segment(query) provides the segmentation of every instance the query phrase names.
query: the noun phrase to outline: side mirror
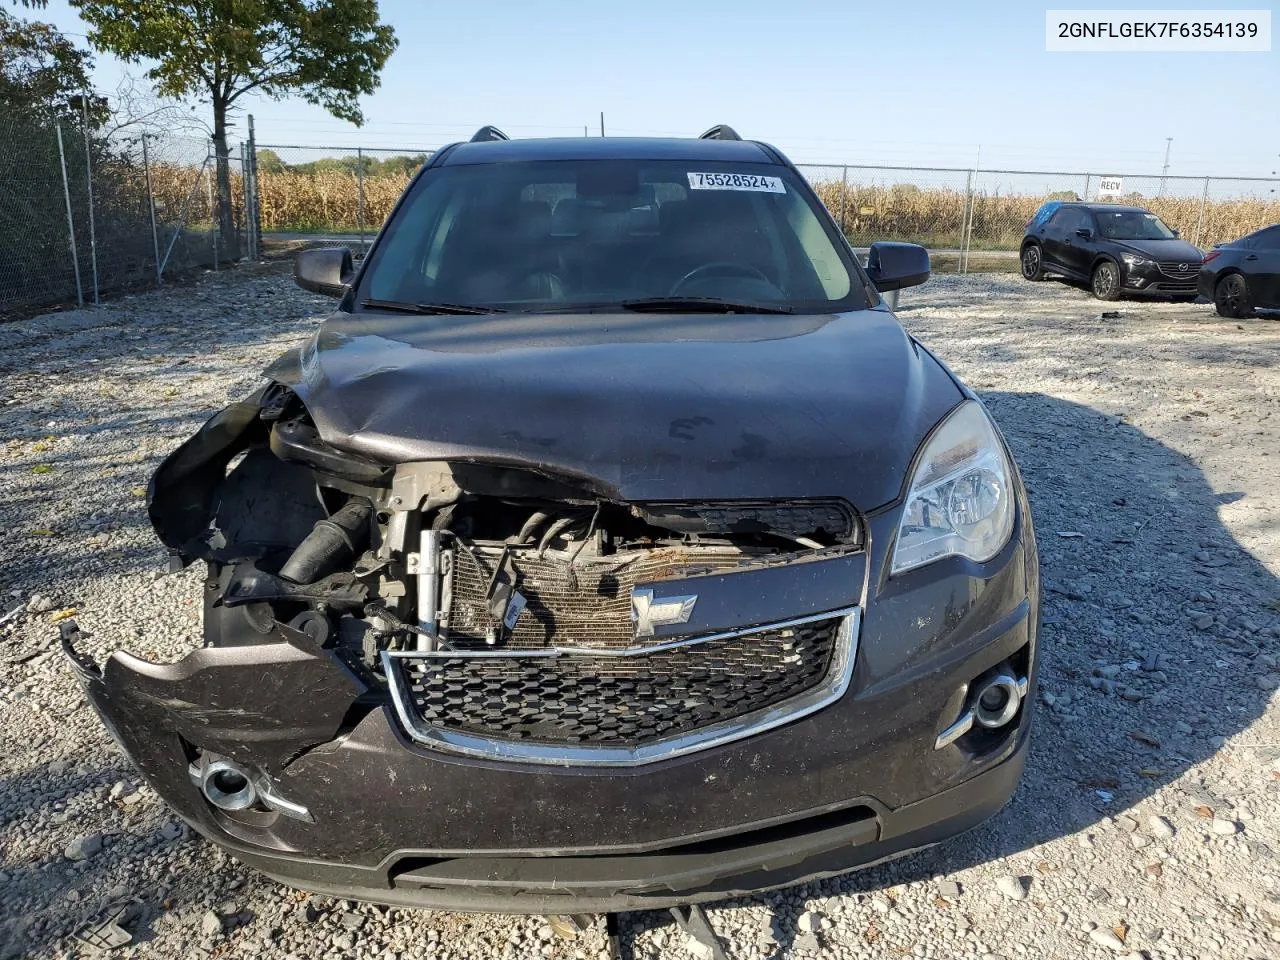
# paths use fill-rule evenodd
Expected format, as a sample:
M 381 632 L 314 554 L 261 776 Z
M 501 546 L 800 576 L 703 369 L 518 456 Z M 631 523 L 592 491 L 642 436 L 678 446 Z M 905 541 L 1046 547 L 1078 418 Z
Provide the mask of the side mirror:
M 885 292 L 921 284 L 927 281 L 930 275 L 930 264 L 928 252 L 925 248 L 917 244 L 897 242 L 876 242 L 871 245 L 868 254 L 866 273 L 879 292 Z
M 334 297 L 342 296 L 355 274 L 353 260 L 349 249 L 344 247 L 307 250 L 296 255 L 294 275 L 297 285 L 311 292 Z
M 1180 238 L 1180 232 L 1176 229 L 1172 229 L 1171 231 L 1174 238 Z
M 1088 228 L 1080 228 L 1075 231 L 1077 236 L 1083 239 L 1092 239 L 1093 235 L 1093 231 Z

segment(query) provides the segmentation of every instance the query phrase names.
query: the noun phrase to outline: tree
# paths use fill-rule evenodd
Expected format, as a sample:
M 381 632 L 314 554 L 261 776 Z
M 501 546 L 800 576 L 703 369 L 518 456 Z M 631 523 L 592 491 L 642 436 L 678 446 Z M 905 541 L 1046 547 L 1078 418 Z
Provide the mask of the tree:
M 269 174 L 284 173 L 287 168 L 282 159 L 275 151 L 268 149 L 259 149 L 257 152 L 257 161 L 259 170 Z
M 16 19 L 0 9 L 0 115 L 21 117 L 46 122 L 59 119 L 80 121 L 80 97 L 88 91 L 92 59 L 87 52 L 79 50 L 51 24 Z M 105 118 L 106 105 L 102 98 L 91 96 L 88 103 L 91 121 L 100 122 Z
M 234 241 L 227 116 L 241 97 L 253 91 L 277 99 L 295 95 L 359 126 L 363 121 L 357 98 L 378 88 L 380 71 L 398 43 L 390 26 L 378 22 L 377 0 L 69 0 L 90 27 L 89 43 L 128 62 L 155 61 L 146 74 L 164 96 L 206 99 L 212 108 L 220 232 L 230 242 Z

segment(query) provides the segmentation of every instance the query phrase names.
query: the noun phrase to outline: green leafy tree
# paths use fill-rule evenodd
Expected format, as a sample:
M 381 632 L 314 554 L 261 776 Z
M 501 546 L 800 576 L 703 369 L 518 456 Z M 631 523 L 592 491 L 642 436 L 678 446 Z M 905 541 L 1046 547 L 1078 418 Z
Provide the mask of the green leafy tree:
M 36 121 L 67 119 L 79 122 L 81 107 L 80 98 L 90 89 L 89 74 L 93 61 L 86 51 L 79 50 L 51 24 L 17 19 L 0 9 L 0 116 L 21 117 Z M 102 99 L 91 95 L 88 104 L 91 122 L 100 123 L 106 118 L 106 104 Z
M 278 100 L 295 95 L 359 126 L 363 121 L 357 98 L 378 88 L 381 69 L 398 44 L 391 26 L 379 22 L 377 0 L 69 0 L 90 27 L 89 40 L 96 49 L 111 52 L 127 62 L 148 62 L 147 76 L 163 95 L 206 100 L 212 108 L 220 230 L 230 243 L 234 237 L 227 117 L 240 98 L 253 91 Z
M 386 158 L 379 163 L 378 173 L 387 176 L 393 176 L 398 175 L 403 176 L 412 175 L 427 161 L 428 155 L 424 153 L 411 156 L 397 155 Z
M 271 174 L 282 173 L 286 171 L 287 167 L 280 156 L 275 151 L 268 149 L 257 149 L 257 156 L 258 168 L 260 172 Z

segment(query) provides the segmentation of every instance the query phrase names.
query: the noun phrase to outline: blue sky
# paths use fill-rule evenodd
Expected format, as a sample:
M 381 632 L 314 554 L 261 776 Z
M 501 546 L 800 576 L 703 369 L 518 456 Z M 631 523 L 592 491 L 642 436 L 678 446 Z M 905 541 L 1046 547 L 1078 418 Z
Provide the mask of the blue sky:
M 367 124 L 361 131 L 300 101 L 249 101 L 261 142 L 427 148 L 470 135 L 479 124 L 492 123 L 517 136 L 597 134 L 602 110 L 608 134 L 695 134 L 716 122 L 727 122 L 749 137 L 772 141 L 800 162 L 856 162 L 896 165 L 971 166 L 980 150 L 983 168 L 1159 173 L 1168 136 L 1173 138 L 1170 174 L 1268 175 L 1280 169 L 1280 53 L 1046 53 L 1044 9 L 1071 6 L 1063 0 L 1043 5 L 1009 2 L 834 3 L 823 0 L 650 0 L 628 3 L 576 0 L 480 3 L 381 0 L 382 16 L 395 27 L 401 44 L 384 71 L 381 89 L 363 102 Z M 72 35 L 86 31 L 64 0 L 51 0 L 47 10 L 23 13 L 53 22 Z M 1263 9 L 1264 3 L 1141 4 L 1129 1 L 1122 8 Z M 114 88 L 122 67 L 99 54 L 97 78 L 104 90 Z

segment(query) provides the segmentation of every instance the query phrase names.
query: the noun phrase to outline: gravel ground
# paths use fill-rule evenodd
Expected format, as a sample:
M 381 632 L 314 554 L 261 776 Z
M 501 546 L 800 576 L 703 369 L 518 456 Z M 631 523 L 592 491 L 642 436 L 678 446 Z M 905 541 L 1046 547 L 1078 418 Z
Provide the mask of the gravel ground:
M 1013 803 L 990 823 L 947 845 L 865 873 L 714 908 L 708 912 L 735 957 L 1103 958 L 1127 955 L 1182 960 L 1280 958 L 1280 716 L 1276 703 L 1280 641 L 1280 322 L 1221 321 L 1205 305 L 1119 304 L 1105 307 L 1074 288 L 1001 277 L 940 277 L 903 297 L 902 321 L 984 395 L 1011 440 L 1032 493 L 1047 580 L 1041 702 L 1028 772 Z M 165 559 L 145 521 L 142 489 L 159 459 L 227 399 L 247 393 L 262 366 L 312 328 L 325 301 L 299 291 L 279 272 L 211 276 L 198 285 L 8 325 L 0 366 L 0 616 L 13 609 L 0 634 L 0 958 L 88 956 L 70 935 L 122 905 L 133 941 L 115 956 L 299 958 L 596 957 L 603 949 L 599 925 L 574 941 L 556 940 L 543 920 L 391 910 L 309 896 L 255 876 L 178 824 L 112 746 L 55 648 L 56 621 L 74 614 L 98 656 L 115 646 L 169 661 L 199 642 L 197 573 L 163 575 Z M 624 917 L 624 950 L 640 958 L 699 956 L 661 914 Z

